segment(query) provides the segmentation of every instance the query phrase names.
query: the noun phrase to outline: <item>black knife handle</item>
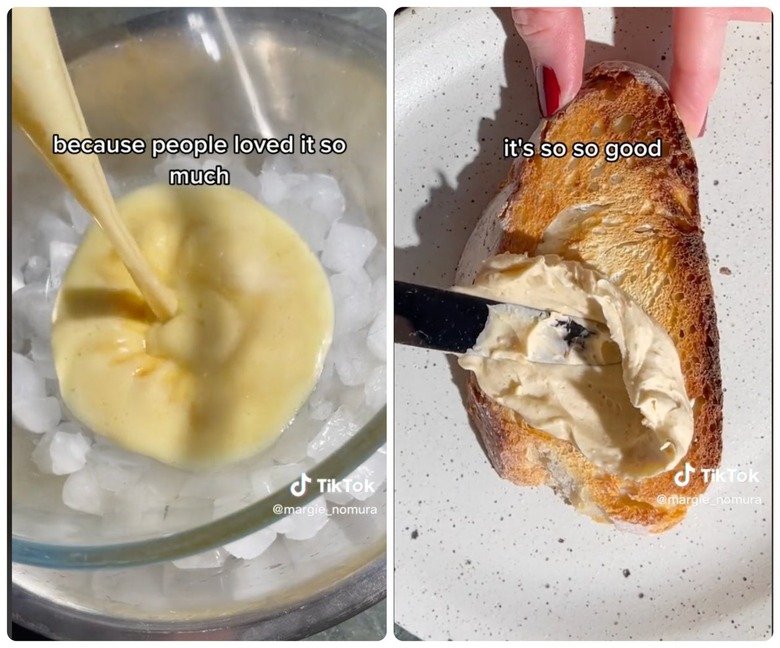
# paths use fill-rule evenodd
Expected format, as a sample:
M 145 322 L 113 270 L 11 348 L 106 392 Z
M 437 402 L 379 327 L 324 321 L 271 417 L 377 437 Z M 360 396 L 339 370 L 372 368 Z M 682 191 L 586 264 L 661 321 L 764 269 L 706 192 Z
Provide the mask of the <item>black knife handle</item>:
M 472 297 L 451 291 L 417 285 L 395 280 L 394 295 L 395 327 L 395 342 L 415 346 L 456 353 L 464 353 L 474 346 L 479 335 L 485 327 L 489 313 L 488 304 L 497 303 L 487 300 L 483 302 L 477 301 Z

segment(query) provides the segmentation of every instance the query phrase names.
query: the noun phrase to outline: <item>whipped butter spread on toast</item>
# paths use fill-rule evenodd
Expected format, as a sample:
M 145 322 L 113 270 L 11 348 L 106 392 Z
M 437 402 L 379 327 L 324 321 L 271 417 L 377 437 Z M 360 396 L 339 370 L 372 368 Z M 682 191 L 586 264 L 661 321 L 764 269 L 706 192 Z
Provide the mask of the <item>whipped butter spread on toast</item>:
M 533 324 L 513 320 L 508 310 L 493 306 L 485 328 L 474 349 L 478 353 L 460 356 L 458 364 L 474 373 L 480 388 L 497 402 L 517 412 L 532 427 L 573 444 L 593 463 L 606 471 L 636 480 L 672 469 L 685 456 L 692 441 L 694 424 L 692 404 L 687 396 L 677 350 L 665 330 L 628 295 L 602 275 L 574 261 L 566 261 L 555 255 L 532 256 L 504 254 L 486 259 L 472 287 L 457 290 L 505 302 L 515 303 L 606 323 L 617 348 L 609 344 L 603 349 L 604 360 L 613 364 L 596 365 L 581 364 L 576 349 L 553 364 L 530 361 L 545 351 L 536 347 L 546 343 L 543 336 L 534 334 Z

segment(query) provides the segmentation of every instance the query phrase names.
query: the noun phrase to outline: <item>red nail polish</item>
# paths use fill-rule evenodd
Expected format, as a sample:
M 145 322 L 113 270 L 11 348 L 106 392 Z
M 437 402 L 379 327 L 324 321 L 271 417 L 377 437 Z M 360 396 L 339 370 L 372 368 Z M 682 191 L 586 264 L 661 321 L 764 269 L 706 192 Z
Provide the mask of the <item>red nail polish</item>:
M 700 130 L 698 137 L 702 137 L 705 133 L 707 123 L 708 111 L 708 109 L 706 113 L 705 112 L 705 117 Z
M 538 94 L 538 103 L 540 111 L 543 117 L 548 117 L 556 112 L 560 105 L 560 87 L 554 71 L 548 66 L 537 66 L 536 75 Z

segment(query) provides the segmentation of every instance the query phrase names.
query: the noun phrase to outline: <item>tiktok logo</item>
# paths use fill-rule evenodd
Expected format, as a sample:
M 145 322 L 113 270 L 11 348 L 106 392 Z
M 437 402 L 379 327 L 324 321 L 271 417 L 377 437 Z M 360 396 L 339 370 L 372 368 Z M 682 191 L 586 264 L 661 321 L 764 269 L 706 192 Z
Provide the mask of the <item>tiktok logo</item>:
M 748 482 L 755 483 L 759 482 L 758 472 L 751 468 L 744 470 L 736 468 L 700 468 L 698 470 L 702 475 L 703 482 L 707 484 L 714 482 L 727 483 L 732 483 L 736 482 L 741 483 Z M 674 481 L 678 486 L 683 487 L 689 484 L 691 480 L 691 475 L 697 471 L 697 469 L 687 462 L 686 462 L 683 469 L 674 474 Z
M 682 487 L 687 485 L 690 481 L 690 477 L 696 470 L 690 463 L 686 462 L 683 470 L 677 472 L 674 477 L 674 481 L 678 486 Z
M 290 487 L 290 491 L 292 495 L 296 497 L 300 497 L 304 495 L 306 491 L 307 485 L 313 481 L 304 471 L 301 475 L 300 479 L 292 483 Z

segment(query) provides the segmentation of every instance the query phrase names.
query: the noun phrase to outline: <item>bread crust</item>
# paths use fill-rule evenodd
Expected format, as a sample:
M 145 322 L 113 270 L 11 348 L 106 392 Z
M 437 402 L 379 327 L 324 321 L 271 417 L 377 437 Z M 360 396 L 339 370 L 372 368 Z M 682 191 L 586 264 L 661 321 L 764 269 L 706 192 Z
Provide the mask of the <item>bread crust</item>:
M 595 159 L 543 158 L 538 155 L 515 162 L 499 197 L 487 210 L 465 249 L 458 272 L 459 282 L 470 283 L 483 259 L 502 252 L 523 253 L 552 252 L 600 271 L 627 292 L 668 331 L 678 350 L 688 395 L 694 402 L 694 436 L 689 451 L 677 467 L 657 476 L 636 481 L 608 474 L 586 460 L 574 446 L 529 426 L 519 415 L 487 397 L 470 375 L 467 392 L 467 408 L 497 473 L 518 485 L 550 485 L 566 500 L 595 519 L 637 531 L 664 532 L 682 520 L 693 499 L 708 488 L 702 470 L 719 467 L 721 455 L 722 397 L 717 320 L 698 203 L 698 174 L 692 148 L 663 81 L 651 71 L 633 64 L 609 62 L 595 66 L 585 77 L 581 91 L 569 105 L 541 124 L 537 141 L 564 142 L 570 152 L 574 142 L 597 142 L 601 152 Z M 661 158 L 631 158 L 605 163 L 603 153 L 606 142 L 651 142 L 660 137 L 663 143 Z M 562 236 L 542 238 L 546 229 L 561 211 L 583 205 L 590 206 Z M 673 476 L 687 462 L 697 469 L 683 487 L 675 483 Z

